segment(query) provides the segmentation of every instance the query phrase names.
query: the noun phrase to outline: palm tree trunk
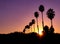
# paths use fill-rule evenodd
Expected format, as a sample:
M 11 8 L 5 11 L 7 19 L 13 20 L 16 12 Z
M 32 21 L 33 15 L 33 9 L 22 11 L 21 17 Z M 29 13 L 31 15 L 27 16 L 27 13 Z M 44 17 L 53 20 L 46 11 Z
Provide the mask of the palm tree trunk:
M 25 29 L 23 31 L 25 34 Z
M 44 29 L 44 21 L 43 16 L 43 12 L 41 12 L 42 16 L 42 26 Z
M 35 23 L 34 25 L 34 33 L 35 31 Z
M 38 18 L 36 19 L 37 21 L 37 26 L 38 32 L 39 34 L 39 29 L 38 22 Z
M 53 26 L 52 19 L 51 21 L 51 26 Z
M 32 25 L 31 27 L 31 33 L 32 31 Z
M 31 31 L 31 26 L 30 28 L 30 33 Z

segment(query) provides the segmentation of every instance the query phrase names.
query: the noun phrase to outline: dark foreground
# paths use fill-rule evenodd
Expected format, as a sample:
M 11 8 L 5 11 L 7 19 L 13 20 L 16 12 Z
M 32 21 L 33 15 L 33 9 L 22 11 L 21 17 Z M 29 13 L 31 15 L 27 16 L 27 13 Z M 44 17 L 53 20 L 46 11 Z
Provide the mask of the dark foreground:
M 60 44 L 60 34 L 55 34 L 57 33 L 53 34 L 49 34 L 44 36 L 46 37 L 41 38 L 39 34 L 35 33 L 23 34 L 25 33 L 14 32 L 16 33 L 4 34 L 0 34 L 0 44 L 13 44 L 11 43 L 16 44 Z

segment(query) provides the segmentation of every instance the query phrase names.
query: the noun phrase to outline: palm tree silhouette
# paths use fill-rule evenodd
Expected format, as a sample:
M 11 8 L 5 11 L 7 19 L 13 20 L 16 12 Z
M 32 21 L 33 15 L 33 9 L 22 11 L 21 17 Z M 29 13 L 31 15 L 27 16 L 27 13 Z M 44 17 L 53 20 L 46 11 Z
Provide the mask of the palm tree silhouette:
M 31 33 L 32 32 L 32 28 L 31 25 L 32 27 L 32 22 L 30 22 L 29 25 L 31 29 Z
M 26 29 L 29 29 L 30 28 L 29 25 L 26 25 L 23 31 L 25 34 Z
M 32 24 L 35 24 L 35 20 L 36 19 L 32 19 Z M 34 26 L 34 33 L 35 31 L 35 25 Z
M 41 12 L 42 16 L 42 27 L 44 27 L 44 23 L 43 16 L 44 6 L 42 5 L 39 6 L 39 11 Z
M 53 26 L 52 22 L 52 18 L 53 19 L 55 15 L 55 11 L 52 11 L 54 10 L 50 8 L 47 12 L 47 16 L 51 21 L 51 26 Z
M 35 12 L 34 15 L 36 18 L 37 24 L 38 34 L 39 32 L 38 20 L 39 15 L 38 12 Z

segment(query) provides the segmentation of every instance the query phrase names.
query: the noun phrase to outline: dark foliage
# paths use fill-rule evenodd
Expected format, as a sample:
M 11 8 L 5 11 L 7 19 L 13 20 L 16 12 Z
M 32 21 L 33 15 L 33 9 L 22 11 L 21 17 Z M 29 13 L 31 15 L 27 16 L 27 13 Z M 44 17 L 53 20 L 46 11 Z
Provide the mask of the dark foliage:
M 32 19 L 32 24 L 35 24 L 35 19 Z
M 43 12 L 44 10 L 44 6 L 42 5 L 39 6 L 39 11 Z
M 51 21 L 53 19 L 55 15 L 55 11 L 52 11 L 54 10 L 50 8 L 47 12 L 47 16 Z
M 44 28 L 44 33 L 45 31 L 47 35 L 49 32 L 49 27 L 46 25 Z
M 37 19 L 39 16 L 38 12 L 35 12 L 34 15 Z
M 26 25 L 23 31 L 25 34 L 26 29 L 29 29 L 31 27 L 28 25 Z

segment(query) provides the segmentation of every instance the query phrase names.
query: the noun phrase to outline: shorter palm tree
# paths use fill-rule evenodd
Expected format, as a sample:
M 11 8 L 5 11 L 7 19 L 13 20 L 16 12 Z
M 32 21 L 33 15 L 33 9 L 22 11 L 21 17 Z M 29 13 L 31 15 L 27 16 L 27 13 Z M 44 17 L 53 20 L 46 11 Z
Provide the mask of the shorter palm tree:
M 34 15 L 36 18 L 37 24 L 38 34 L 39 32 L 38 20 L 39 15 L 38 12 L 35 12 Z
M 29 29 L 30 28 L 29 25 L 26 25 L 23 31 L 25 34 L 26 29 Z
M 30 22 L 29 25 L 31 29 L 31 33 L 32 32 L 32 28 L 31 25 L 32 27 L 32 22 Z
M 35 20 L 36 19 L 32 19 L 32 24 L 35 24 Z M 34 33 L 35 31 L 35 25 L 34 26 Z

